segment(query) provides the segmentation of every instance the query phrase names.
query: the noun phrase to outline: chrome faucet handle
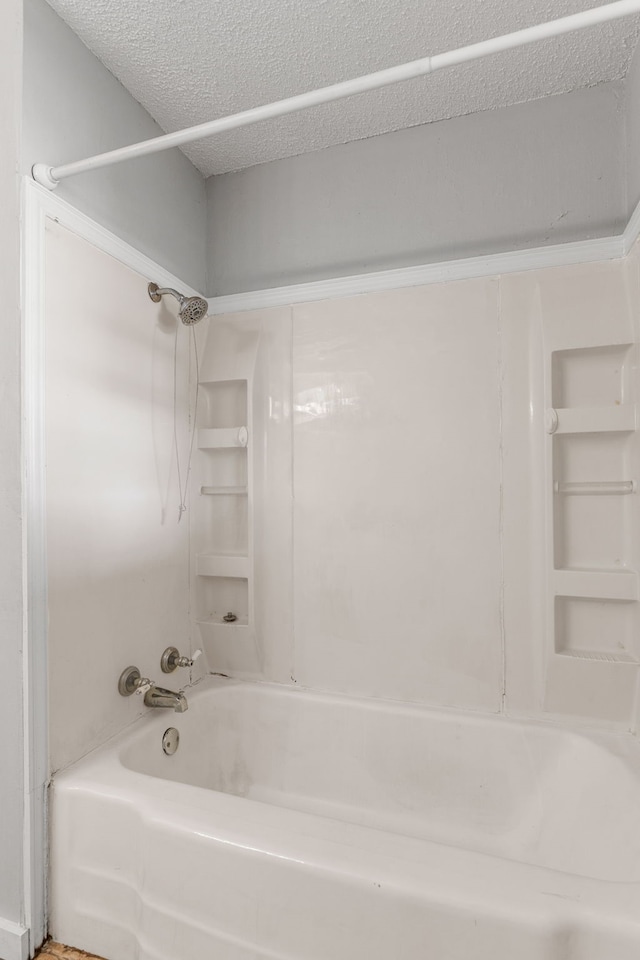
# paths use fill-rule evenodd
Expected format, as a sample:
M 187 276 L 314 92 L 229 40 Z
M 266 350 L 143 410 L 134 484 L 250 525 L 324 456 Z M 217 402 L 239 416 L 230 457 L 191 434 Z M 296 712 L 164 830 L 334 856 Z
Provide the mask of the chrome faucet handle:
M 203 652 L 199 649 L 195 651 L 192 658 L 181 656 L 176 647 L 167 647 L 161 657 L 161 668 L 164 673 L 170 673 L 179 667 L 192 667 Z
M 155 682 L 147 678 L 142 677 L 138 668 L 134 666 L 130 666 L 123 671 L 118 682 L 118 691 L 123 696 L 130 696 L 135 693 L 138 694 L 146 693 L 149 689 L 155 685 Z

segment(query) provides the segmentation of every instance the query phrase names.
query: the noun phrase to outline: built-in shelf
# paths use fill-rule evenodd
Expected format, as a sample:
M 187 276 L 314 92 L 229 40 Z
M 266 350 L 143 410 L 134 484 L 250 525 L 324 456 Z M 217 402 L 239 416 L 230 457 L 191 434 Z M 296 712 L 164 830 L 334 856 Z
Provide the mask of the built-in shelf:
M 226 621 L 222 618 L 217 617 L 209 618 L 201 618 L 196 620 L 197 623 L 202 626 L 218 626 L 226 628 L 231 628 L 248 627 L 248 620 L 246 616 L 244 617 L 239 617 L 234 621 Z
M 634 571 L 566 570 L 554 570 L 553 575 L 553 591 L 556 597 L 568 597 L 623 601 L 635 601 L 639 599 L 638 582 L 638 574 Z
M 631 309 L 614 319 L 609 314 L 567 317 L 556 327 L 555 322 L 544 328 L 550 350 L 545 352 L 546 508 L 547 585 L 548 589 L 547 623 L 552 654 L 545 665 L 545 709 L 552 713 L 562 713 L 617 721 L 626 710 L 632 713 L 640 654 L 640 563 L 632 531 L 637 528 L 639 468 L 637 387 L 638 349 L 630 335 L 635 323 Z
M 248 494 L 248 490 L 247 486 L 202 486 L 200 490 L 201 495 L 212 496 L 222 496 L 226 495 L 239 496 L 245 496 Z
M 219 326 L 209 332 L 201 369 L 205 372 L 201 381 L 196 443 L 199 449 L 196 461 L 197 492 L 192 527 L 195 558 L 195 573 L 192 596 L 192 622 L 214 672 L 233 670 L 246 659 L 255 671 L 255 657 L 253 615 L 253 544 L 252 521 L 253 497 L 253 453 L 251 444 L 253 429 L 252 379 L 257 337 L 249 337 L 238 343 L 235 331 Z M 237 619 L 225 622 L 224 617 L 230 613 Z
M 635 404 L 616 404 L 611 406 L 562 408 L 548 410 L 546 418 L 547 432 L 553 434 L 568 434 L 612 432 L 628 432 L 636 430 L 637 417 Z
M 575 482 L 555 481 L 554 488 L 555 493 L 571 496 L 596 496 L 627 495 L 637 492 L 637 482 L 633 479 L 623 481 L 585 481 Z
M 196 621 L 201 634 L 201 638 L 203 642 L 220 640 L 225 641 L 238 642 L 249 638 L 250 634 L 250 628 L 245 617 L 243 619 L 231 623 L 227 623 L 218 619 L 201 619 Z
M 198 576 L 216 577 L 237 578 L 247 579 L 249 574 L 249 561 L 248 556 L 200 554 L 196 558 L 196 572 Z
M 632 599 L 565 596 L 556 596 L 554 603 L 555 651 L 559 655 L 577 660 L 637 665 L 639 657 L 638 604 Z
M 201 449 L 221 449 L 239 447 L 246 447 L 248 442 L 248 431 L 246 426 L 223 428 L 201 428 L 197 430 L 198 446 Z
M 595 651 L 575 649 L 560 649 L 556 652 L 562 656 L 567 656 L 577 659 L 603 662 L 636 664 L 638 662 L 635 658 L 624 651 L 609 653 L 602 651 Z

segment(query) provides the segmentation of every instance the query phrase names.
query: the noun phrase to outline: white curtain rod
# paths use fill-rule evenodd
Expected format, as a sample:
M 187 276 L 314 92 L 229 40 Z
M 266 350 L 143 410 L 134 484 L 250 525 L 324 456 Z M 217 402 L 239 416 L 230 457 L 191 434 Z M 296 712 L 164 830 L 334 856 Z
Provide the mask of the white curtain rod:
M 75 162 L 55 167 L 37 162 L 32 169 L 33 179 L 52 191 L 60 181 L 72 176 L 203 139 L 218 133 L 287 114 L 429 74 L 437 70 L 482 58 L 489 55 L 627 16 L 640 12 L 640 0 L 618 0 L 603 6 L 477 43 L 438 55 L 421 59 L 245 111 Z

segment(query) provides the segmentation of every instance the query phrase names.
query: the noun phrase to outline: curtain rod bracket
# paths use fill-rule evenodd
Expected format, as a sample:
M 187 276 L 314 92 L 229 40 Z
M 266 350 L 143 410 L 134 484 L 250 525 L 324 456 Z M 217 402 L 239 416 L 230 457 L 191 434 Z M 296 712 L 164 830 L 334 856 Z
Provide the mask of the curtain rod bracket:
M 52 174 L 52 166 L 42 163 L 36 163 L 32 168 L 32 176 L 35 181 L 47 189 L 51 191 L 57 188 L 60 182 Z

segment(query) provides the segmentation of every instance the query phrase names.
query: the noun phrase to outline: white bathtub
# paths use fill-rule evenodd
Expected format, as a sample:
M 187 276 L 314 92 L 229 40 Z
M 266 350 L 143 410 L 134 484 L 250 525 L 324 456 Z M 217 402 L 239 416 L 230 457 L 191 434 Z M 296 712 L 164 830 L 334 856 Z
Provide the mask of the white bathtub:
M 152 711 L 129 731 L 55 778 L 52 835 L 52 932 L 55 938 L 114 960 L 525 960 L 637 960 L 640 956 L 640 748 L 633 737 L 579 734 L 550 727 L 403 705 L 357 701 L 276 686 L 211 678 L 189 693 L 189 712 Z M 170 725 L 180 730 L 180 747 L 173 757 L 162 753 L 161 736 Z

